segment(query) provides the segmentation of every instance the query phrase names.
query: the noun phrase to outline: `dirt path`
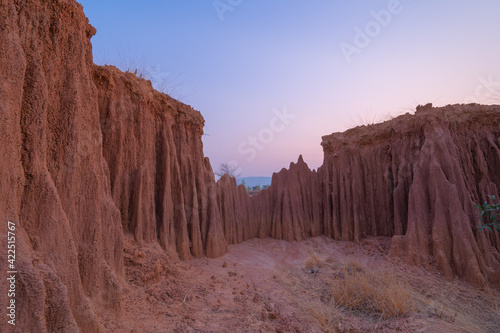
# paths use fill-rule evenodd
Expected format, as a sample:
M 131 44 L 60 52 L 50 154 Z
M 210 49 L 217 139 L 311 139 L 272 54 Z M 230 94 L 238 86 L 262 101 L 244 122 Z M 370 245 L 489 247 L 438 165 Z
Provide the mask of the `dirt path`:
M 317 237 L 304 242 L 288 242 L 269 239 L 256 239 L 232 246 L 227 254 L 217 259 L 202 258 L 186 262 L 169 260 L 157 246 L 138 249 L 129 238 L 125 251 L 127 278 L 124 288 L 123 313 L 120 320 L 113 319 L 113 315 L 105 315 L 108 330 L 118 332 L 495 332 L 500 331 L 500 298 L 498 291 L 479 291 L 460 281 L 446 282 L 437 274 L 387 260 L 386 255 L 391 240 L 384 238 L 370 238 L 359 244 L 331 240 L 325 237 Z M 339 288 L 339 282 L 346 281 L 351 268 L 373 277 L 390 272 L 410 290 L 413 305 L 409 314 L 398 317 L 385 318 L 378 313 L 343 307 L 336 302 L 332 288 Z

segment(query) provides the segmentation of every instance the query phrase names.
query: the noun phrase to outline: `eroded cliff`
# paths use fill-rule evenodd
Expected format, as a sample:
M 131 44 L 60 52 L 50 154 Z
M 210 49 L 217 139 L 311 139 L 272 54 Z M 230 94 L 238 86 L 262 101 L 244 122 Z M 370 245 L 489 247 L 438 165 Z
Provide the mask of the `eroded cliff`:
M 133 233 L 138 243 L 158 241 L 163 248 L 171 255 L 187 259 L 205 254 L 210 257 L 219 256 L 226 252 L 227 248 L 223 233 L 216 200 L 215 180 L 209 161 L 203 155 L 202 139 L 204 120 L 199 112 L 184 104 L 154 90 L 149 82 L 137 78 L 134 74 L 124 73 L 113 67 L 108 66 L 104 67 L 94 66 L 93 75 L 97 87 L 100 119 L 100 128 L 103 138 L 103 153 L 108 165 L 112 196 L 116 206 L 120 209 L 124 231 Z
M 448 278 L 457 275 L 478 286 L 487 282 L 500 287 L 500 234 L 477 231 L 477 211 L 472 204 L 485 200 L 487 194 L 499 195 L 500 173 L 500 107 L 472 105 L 450 106 L 443 108 L 419 108 L 415 115 L 405 115 L 381 124 L 361 127 L 323 137 L 324 165 L 317 171 L 311 171 L 302 159 L 273 175 L 272 186 L 252 197 L 230 177 L 224 176 L 216 184 L 209 160 L 203 156 L 202 137 L 204 120 L 198 111 L 154 90 L 150 83 L 110 66 L 102 67 L 93 64 L 90 40 L 95 31 L 75 1 L 23 1 L 5 0 L 0 5 L 0 94 L 2 143 L 0 147 L 0 217 L 4 226 L 10 221 L 16 224 L 16 305 L 17 331 L 105 331 L 96 314 L 104 311 L 119 317 L 122 307 L 122 287 L 124 283 L 123 236 L 130 232 L 138 244 L 158 243 L 170 256 L 185 259 L 203 256 L 216 257 L 225 253 L 228 245 L 256 237 L 269 237 L 291 241 L 322 235 L 337 239 L 358 241 L 367 236 L 393 236 L 390 254 L 413 264 L 438 267 Z M 2 295 L 0 315 L 5 318 L 8 298 Z M 6 249 L 7 230 L 5 226 L 1 231 L 1 246 Z M 7 256 L 1 256 L 0 263 L 7 268 Z M 1 321 L 1 331 L 7 331 L 6 321 Z M 2 290 L 7 290 L 7 281 L 1 280 Z
M 449 278 L 457 275 L 476 285 L 483 285 L 486 280 L 500 287 L 500 245 L 498 233 L 479 232 L 475 227 L 478 223 L 478 211 L 473 204 L 485 201 L 488 194 L 498 196 L 500 180 L 500 106 L 458 105 L 436 108 L 429 106 L 417 108 L 415 115 L 404 115 L 382 124 L 361 127 L 323 137 L 325 160 L 321 171 L 324 175 L 326 215 L 325 224 L 331 226 L 333 237 L 348 240 L 358 240 L 369 235 L 394 236 L 390 255 L 402 257 L 409 263 L 428 266 L 435 264 Z
M 16 254 L 14 268 L 18 272 L 15 291 L 16 311 L 16 332 L 88 331 L 97 332 L 104 329 L 96 318 L 96 311 L 108 311 L 119 313 L 121 300 L 119 280 L 123 274 L 121 214 L 113 202 L 110 192 L 109 172 L 102 151 L 96 88 L 91 74 L 93 66 L 90 39 L 96 30 L 89 25 L 80 5 L 73 1 L 7 1 L 0 4 L 0 71 L 1 75 L 0 94 L 1 118 L 0 124 L 2 136 L 0 170 L 0 209 L 2 248 L 6 249 L 7 221 L 15 222 Z M 0 331 L 7 332 L 6 310 L 7 294 L 2 292 Z M 1 280 L 2 291 L 7 290 L 6 279 Z M 2 256 L 2 270 L 6 267 L 7 256 Z
M 233 244 L 256 236 L 299 241 L 311 236 L 324 235 L 335 239 L 358 242 L 369 236 L 383 236 L 392 237 L 390 256 L 403 258 L 408 263 L 428 267 L 435 266 L 449 279 L 456 275 L 477 286 L 487 283 L 500 287 L 500 237 L 498 232 L 478 232 L 479 211 L 473 204 L 485 201 L 490 194 L 498 197 L 500 177 L 500 106 L 456 105 L 441 108 L 419 107 L 414 115 L 407 114 L 381 124 L 360 127 L 323 137 L 324 165 L 317 171 L 311 171 L 300 157 L 297 163 L 273 175 L 272 184 L 269 188 L 250 198 L 227 177 L 220 179 L 218 187 L 219 199 L 226 239 Z
M 291 163 L 289 169 L 283 169 L 272 176 L 272 186 L 251 197 L 247 193 L 243 186 L 236 186 L 235 179 L 225 175 L 217 183 L 217 191 L 221 217 L 224 228 L 224 235 L 229 244 L 235 244 L 256 237 L 268 237 L 290 241 L 299 241 L 323 234 L 322 213 L 322 199 L 319 184 L 319 180 L 315 172 L 311 171 L 300 156 L 297 163 Z

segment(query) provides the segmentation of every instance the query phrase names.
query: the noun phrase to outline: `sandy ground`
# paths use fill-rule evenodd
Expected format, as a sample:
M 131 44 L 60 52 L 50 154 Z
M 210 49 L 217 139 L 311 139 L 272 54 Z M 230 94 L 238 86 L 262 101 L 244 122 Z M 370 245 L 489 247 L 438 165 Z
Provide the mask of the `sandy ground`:
M 118 320 L 116 316 L 102 314 L 107 328 L 113 332 L 500 332 L 500 293 L 487 288 L 480 290 L 458 280 L 445 282 L 437 272 L 431 272 L 386 259 L 386 254 L 390 245 L 390 238 L 368 238 L 360 244 L 332 240 L 325 237 L 318 237 L 302 242 L 288 242 L 269 239 L 256 239 L 232 246 L 227 254 L 217 259 L 202 258 L 184 262 L 169 259 L 160 248 L 153 246 L 137 248 L 130 238 L 126 240 L 125 259 L 127 281 L 124 285 L 123 311 Z M 414 292 L 414 308 L 408 315 L 392 318 L 382 318 L 379 314 L 347 308 L 337 305 L 331 296 L 332 281 L 343 279 L 342 270 L 351 265 L 375 272 L 392 272 Z

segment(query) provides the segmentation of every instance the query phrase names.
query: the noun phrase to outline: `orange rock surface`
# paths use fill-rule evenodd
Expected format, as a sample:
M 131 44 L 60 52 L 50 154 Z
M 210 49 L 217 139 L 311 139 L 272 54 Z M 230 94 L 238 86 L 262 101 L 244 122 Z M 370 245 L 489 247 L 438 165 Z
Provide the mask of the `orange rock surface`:
M 87 332 L 106 331 L 99 318 L 103 315 L 119 317 L 123 310 L 122 289 L 126 286 L 124 264 L 124 236 L 131 236 L 138 246 L 160 246 L 170 258 L 218 257 L 227 252 L 228 246 L 256 237 L 293 241 L 321 235 L 340 240 L 359 241 L 368 236 L 392 236 L 391 256 L 403 258 L 406 262 L 427 267 L 435 266 L 448 278 L 458 276 L 475 285 L 490 284 L 500 288 L 500 234 L 477 231 L 478 212 L 472 204 L 484 201 L 488 194 L 498 195 L 500 182 L 500 106 L 458 105 L 439 108 L 419 107 L 415 115 L 404 115 L 382 124 L 361 127 L 323 137 L 324 164 L 318 171 L 311 171 L 302 159 L 273 175 L 272 186 L 251 197 L 227 175 L 216 183 L 209 160 L 203 155 L 202 138 L 204 121 L 199 111 L 154 90 L 149 82 L 110 66 L 100 67 L 93 64 L 90 38 L 96 33 L 76 1 L 4 0 L 0 6 L 0 108 L 0 129 L 3 137 L 0 146 L 0 191 L 1 247 L 6 249 L 7 221 L 16 223 L 16 330 L 20 332 L 82 331 Z M 0 317 L 6 318 L 7 296 L 0 297 Z M 0 258 L 1 267 L 7 267 L 7 255 Z M 0 331 L 7 331 L 6 320 L 1 320 Z M 2 278 L 1 289 L 8 290 L 7 281 Z

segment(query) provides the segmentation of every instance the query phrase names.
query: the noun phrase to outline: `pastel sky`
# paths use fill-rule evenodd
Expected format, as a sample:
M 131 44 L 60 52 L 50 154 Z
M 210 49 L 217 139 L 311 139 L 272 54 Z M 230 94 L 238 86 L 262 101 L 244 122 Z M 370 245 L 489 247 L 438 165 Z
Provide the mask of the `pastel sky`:
M 200 111 L 205 119 L 204 151 L 215 170 L 221 163 L 230 161 L 239 167 L 242 176 L 270 176 L 302 155 L 312 169 L 322 165 L 321 136 L 413 111 L 418 104 L 432 103 L 436 106 L 467 102 L 500 103 L 500 0 L 363 0 L 351 1 L 311 0 L 217 0 L 191 1 L 179 0 L 115 1 L 82 0 L 85 12 L 98 34 L 92 38 L 94 59 L 97 64 L 112 64 L 124 69 L 137 67 L 146 72 L 157 89 L 163 90 Z

